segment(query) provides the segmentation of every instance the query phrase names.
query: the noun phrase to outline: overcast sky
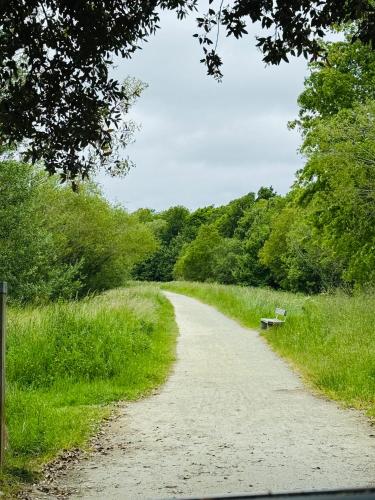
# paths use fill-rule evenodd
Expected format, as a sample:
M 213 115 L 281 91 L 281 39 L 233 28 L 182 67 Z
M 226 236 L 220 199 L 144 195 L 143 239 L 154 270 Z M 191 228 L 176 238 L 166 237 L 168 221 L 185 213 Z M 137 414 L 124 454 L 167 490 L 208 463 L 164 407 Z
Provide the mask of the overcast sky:
M 297 151 L 300 141 L 299 132 L 287 130 L 287 121 L 295 118 L 298 112 L 296 100 L 303 87 L 303 80 L 307 73 L 305 60 L 300 59 L 275 67 L 265 66 L 261 59 L 261 53 L 256 49 L 253 35 L 239 41 L 221 37 L 219 51 L 224 60 L 224 78 L 221 85 L 206 75 L 204 66 L 199 63 L 202 51 L 192 35 L 195 31 L 194 15 L 189 20 L 179 21 L 171 14 L 163 15 L 160 32 L 131 59 L 117 62 L 116 76 L 121 79 L 129 75 L 139 78 L 149 85 L 130 115 L 143 126 L 137 134 L 135 143 L 128 148 L 128 153 L 136 165 L 124 179 L 117 179 L 101 176 L 99 180 L 107 197 L 112 201 L 119 202 L 131 211 L 143 206 L 161 210 L 180 203 L 192 209 L 213 204 L 219 206 L 260 187 L 272 185 L 279 193 L 285 193 L 293 181 L 296 170 L 302 166 L 302 160 Z

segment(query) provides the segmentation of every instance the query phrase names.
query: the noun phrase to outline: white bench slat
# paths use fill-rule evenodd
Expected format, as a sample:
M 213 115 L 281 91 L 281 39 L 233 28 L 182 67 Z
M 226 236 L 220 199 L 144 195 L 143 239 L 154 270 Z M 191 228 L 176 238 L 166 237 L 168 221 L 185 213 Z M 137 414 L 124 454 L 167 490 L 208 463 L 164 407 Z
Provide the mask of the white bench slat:
M 267 329 L 270 324 L 270 326 L 275 325 L 279 325 L 285 323 L 286 311 L 286 310 L 281 308 L 277 308 L 276 307 L 275 312 L 276 317 L 274 318 L 261 318 L 261 328 L 263 329 Z M 281 316 L 285 319 L 279 319 L 278 315 L 279 316 Z

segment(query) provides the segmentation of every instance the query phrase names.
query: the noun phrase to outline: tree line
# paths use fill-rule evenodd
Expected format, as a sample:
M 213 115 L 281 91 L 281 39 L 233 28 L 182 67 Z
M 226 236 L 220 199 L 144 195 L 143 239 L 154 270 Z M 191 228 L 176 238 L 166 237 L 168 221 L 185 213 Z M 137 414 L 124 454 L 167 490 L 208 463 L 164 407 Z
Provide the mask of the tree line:
M 137 214 L 153 231 L 159 243 L 159 249 L 135 266 L 133 276 L 138 279 L 162 281 L 181 279 L 258 286 L 270 286 L 287 290 L 314 293 L 338 287 L 362 287 L 375 284 L 375 53 L 359 42 L 353 43 L 345 42 L 326 43 L 327 59 L 325 65 L 315 62 L 310 64 L 310 72 L 298 101 L 300 106 L 299 116 L 289 127 L 300 127 L 303 139 L 301 150 L 306 159 L 306 165 L 297 173 L 295 183 L 284 197 L 276 194 L 272 188 L 262 187 L 257 194 L 250 193 L 221 207 L 210 206 L 191 212 L 182 206 L 173 207 L 161 213 L 155 213 L 151 210 L 139 210 Z
M 82 182 L 78 193 L 58 182 L 58 178 L 46 174 L 43 167 L 17 161 L 5 152 L 0 163 L 0 278 L 9 282 L 12 300 L 41 302 L 76 297 L 122 285 L 129 279 L 164 281 L 178 279 L 281 288 L 287 290 L 314 293 L 337 287 L 364 287 L 375 284 L 375 52 L 359 42 L 326 43 L 327 62 L 323 65 L 317 62 L 310 64 L 310 72 L 299 100 L 300 110 L 298 118 L 289 126 L 300 128 L 303 139 L 301 151 L 307 160 L 286 196 L 279 195 L 270 187 L 263 187 L 256 193 L 249 193 L 221 207 L 210 206 L 191 211 L 179 205 L 158 213 L 146 207 L 130 214 L 122 207 L 111 205 L 103 196 L 94 182 Z

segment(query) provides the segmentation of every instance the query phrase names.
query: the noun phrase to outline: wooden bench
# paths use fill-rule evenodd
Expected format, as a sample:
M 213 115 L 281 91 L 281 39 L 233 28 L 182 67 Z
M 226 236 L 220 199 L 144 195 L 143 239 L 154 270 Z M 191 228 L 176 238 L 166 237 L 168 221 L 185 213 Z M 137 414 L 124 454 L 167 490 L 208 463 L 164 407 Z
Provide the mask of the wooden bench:
M 261 318 L 261 329 L 267 329 L 271 326 L 278 326 L 282 325 L 285 321 L 286 315 L 286 309 L 276 308 L 275 311 L 275 318 Z

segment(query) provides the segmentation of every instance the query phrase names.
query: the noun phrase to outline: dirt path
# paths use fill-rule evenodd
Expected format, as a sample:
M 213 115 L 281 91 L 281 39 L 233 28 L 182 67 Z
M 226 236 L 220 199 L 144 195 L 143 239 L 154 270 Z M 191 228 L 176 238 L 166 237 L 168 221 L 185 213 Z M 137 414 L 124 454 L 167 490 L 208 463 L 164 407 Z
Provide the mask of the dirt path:
M 245 329 L 212 308 L 190 298 L 166 292 L 174 306 L 179 327 L 178 361 L 169 380 L 159 393 L 147 399 L 124 406 L 120 417 L 112 422 L 104 438 L 110 449 L 107 455 L 97 453 L 77 465 L 65 476 L 58 478 L 57 484 L 73 491 L 73 498 L 104 499 L 163 498 L 176 496 L 211 495 L 218 493 L 256 492 L 353 487 L 375 485 L 375 431 L 358 412 L 339 409 L 336 404 L 314 396 L 305 389 L 298 378 L 266 345 L 256 332 Z M 44 498 L 40 492 L 33 498 Z

